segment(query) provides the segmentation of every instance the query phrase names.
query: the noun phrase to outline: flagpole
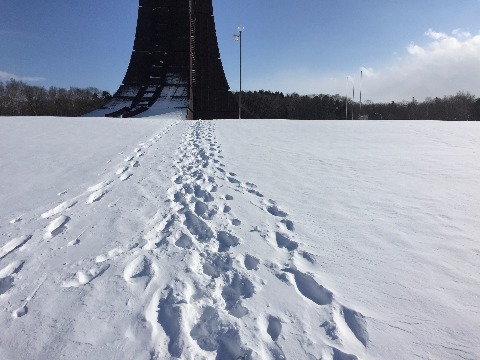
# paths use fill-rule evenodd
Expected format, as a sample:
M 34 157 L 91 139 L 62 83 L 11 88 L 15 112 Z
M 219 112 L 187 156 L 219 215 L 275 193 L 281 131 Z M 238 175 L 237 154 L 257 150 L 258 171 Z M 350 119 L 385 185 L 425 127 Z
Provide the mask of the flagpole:
M 360 117 L 363 115 L 361 115 L 362 113 L 362 96 L 363 74 L 363 70 L 361 70 L 361 74 L 360 89 Z

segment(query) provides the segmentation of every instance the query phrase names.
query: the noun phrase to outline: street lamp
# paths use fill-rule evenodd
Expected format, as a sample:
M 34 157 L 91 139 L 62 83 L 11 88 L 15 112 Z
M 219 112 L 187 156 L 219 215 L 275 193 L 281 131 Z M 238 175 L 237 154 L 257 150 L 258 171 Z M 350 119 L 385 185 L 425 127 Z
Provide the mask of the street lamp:
M 244 31 L 244 27 L 239 25 L 238 30 L 238 34 L 234 34 L 233 39 L 234 37 L 234 41 L 239 41 L 240 45 L 240 83 L 239 102 L 239 119 L 241 119 L 241 105 L 242 85 L 242 32 Z

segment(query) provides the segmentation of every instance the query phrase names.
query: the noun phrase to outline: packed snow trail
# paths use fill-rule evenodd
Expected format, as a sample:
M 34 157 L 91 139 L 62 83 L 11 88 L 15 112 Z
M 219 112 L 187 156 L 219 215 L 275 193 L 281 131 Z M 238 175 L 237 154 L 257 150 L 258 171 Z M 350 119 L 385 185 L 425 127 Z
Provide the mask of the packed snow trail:
M 306 326 L 302 314 L 290 313 L 299 323 L 294 325 L 278 311 L 283 307 L 270 294 L 283 293 L 301 309 L 312 308 L 318 323 L 326 328 L 325 344 L 311 347 L 312 353 L 339 354 L 354 359 L 355 355 L 347 355 L 348 351 L 362 351 L 362 346 L 368 346 L 368 333 L 365 318 L 361 314 L 338 303 L 331 292 L 318 283 L 312 276 L 298 270 L 296 266 L 315 261 L 312 255 L 296 248 L 300 245 L 289 238 L 294 237 L 293 222 L 287 218 L 287 214 L 279 209 L 273 200 L 266 200 L 253 183 L 241 183 L 222 162 L 221 147 L 215 137 L 215 126 L 213 122 L 196 122 L 191 125 L 178 150 L 175 159 L 172 185 L 168 192 L 170 209 L 144 237 L 144 245 L 132 254 L 132 261 L 125 267 L 126 280 L 132 283 L 132 296 L 138 297 L 136 303 L 147 300 L 137 311 L 147 310 L 144 315 L 152 328 L 151 345 L 155 358 L 162 358 L 167 352 L 173 357 L 231 359 L 246 358 L 295 358 L 295 353 L 302 349 L 290 346 L 287 353 L 283 344 L 297 338 L 300 345 Z M 257 213 L 258 223 L 244 223 L 234 215 L 237 202 L 241 212 Z M 247 253 L 257 247 L 265 248 L 262 253 L 277 253 L 281 263 Z M 160 270 L 165 263 L 177 264 L 173 281 L 166 284 L 164 271 Z M 138 293 L 137 280 L 145 289 L 144 294 Z M 250 329 L 259 329 L 257 334 Z
M 107 321 L 102 328 L 118 344 L 126 335 L 127 341 L 122 350 L 135 357 L 148 353 L 149 358 L 203 358 L 207 359 L 294 358 L 299 351 L 334 355 L 342 354 L 354 360 L 368 343 L 367 323 L 363 315 L 340 304 L 331 291 L 322 286 L 319 280 L 300 269 L 315 261 L 314 256 L 302 250 L 301 242 L 295 239 L 294 223 L 275 201 L 266 198 L 254 183 L 239 181 L 223 162 L 222 147 L 215 137 L 215 122 L 201 122 L 174 123 L 139 147 L 124 159 L 125 165 L 117 166 L 98 183 L 90 186 L 84 191 L 66 193 L 75 195 L 38 214 L 25 214 L 23 218 L 34 217 L 29 221 L 30 233 L 14 239 L 2 247 L 1 254 L 5 257 L 29 242 L 31 252 L 39 255 L 27 260 L 19 272 L 18 260 L 8 265 L 1 283 L 2 294 L 9 297 L 10 325 L 15 329 L 18 318 L 43 317 L 46 310 L 58 305 L 72 315 L 54 312 L 56 326 L 68 335 L 36 336 L 38 343 L 27 356 L 42 354 L 58 358 L 77 347 L 65 341 L 69 337 L 77 338 L 87 319 L 72 306 L 81 298 L 87 312 L 100 319 L 105 316 Z M 130 240 L 112 241 L 111 237 L 89 249 L 82 246 L 86 231 L 95 233 L 99 205 L 131 189 L 120 189 L 121 184 L 145 165 L 143 160 L 153 146 L 176 126 L 186 129 L 172 163 L 171 185 L 164 195 L 156 194 L 154 198 L 164 198 L 167 207 L 156 211 L 145 223 L 144 228 Z M 303 338 L 310 321 L 293 309 L 310 309 L 310 313 L 325 330 L 322 343 L 304 344 Z M 108 307 L 111 291 L 123 293 L 115 300 L 124 302 L 127 307 L 120 311 L 122 321 Z M 46 275 L 38 285 L 19 284 L 23 270 Z M 64 253 L 67 272 L 49 271 L 47 266 Z M 35 306 L 44 290 L 43 297 L 50 293 L 48 303 L 43 308 Z M 293 305 L 288 316 L 280 310 L 287 299 Z M 111 319 L 124 335 L 105 329 Z M 155 192 L 154 185 L 143 186 L 140 180 L 140 193 Z M 252 223 L 241 218 L 241 213 L 248 213 L 259 221 Z M 75 350 L 90 357 L 93 350 L 81 346 Z M 118 203 L 116 199 L 103 210 L 113 212 Z M 73 229 L 77 221 L 83 230 L 78 235 Z M 104 214 L 110 223 L 115 223 L 114 214 Z M 284 345 L 294 339 L 301 347 Z M 276 254 L 268 259 L 258 254 Z M 92 254 L 93 249 L 103 249 L 102 253 Z M 79 255 L 67 255 L 83 248 Z M 108 343 L 103 351 L 113 351 Z M 81 289 L 90 286 L 78 293 L 71 289 Z M 57 349 L 57 340 L 64 345 Z M 18 301 L 23 295 L 27 297 L 25 301 Z M 278 299 L 271 294 L 282 294 Z M 143 195 L 146 202 L 152 199 Z

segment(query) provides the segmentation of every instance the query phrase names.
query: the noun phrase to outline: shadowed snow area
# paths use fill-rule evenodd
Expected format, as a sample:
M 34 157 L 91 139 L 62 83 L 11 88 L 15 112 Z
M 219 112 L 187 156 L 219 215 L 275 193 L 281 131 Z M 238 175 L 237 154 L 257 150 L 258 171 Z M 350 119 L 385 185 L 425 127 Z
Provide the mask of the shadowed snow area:
M 0 118 L 0 325 L 0 359 L 133 359 L 140 360 L 193 359 L 237 360 L 258 359 L 320 359 L 324 360 L 387 359 L 477 359 L 480 353 L 479 281 L 480 267 L 480 191 L 479 185 L 480 126 L 473 123 L 408 122 L 274 121 L 263 120 L 183 121 L 180 112 L 168 116 L 133 119 L 80 118 Z

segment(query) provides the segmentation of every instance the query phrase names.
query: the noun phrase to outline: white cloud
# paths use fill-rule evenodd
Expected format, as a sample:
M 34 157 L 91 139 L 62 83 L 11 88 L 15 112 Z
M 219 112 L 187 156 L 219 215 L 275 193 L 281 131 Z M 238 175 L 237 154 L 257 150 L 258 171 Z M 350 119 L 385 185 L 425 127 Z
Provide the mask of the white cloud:
M 450 35 L 430 29 L 425 34 L 428 40 L 426 44 L 422 45 L 412 43 L 407 46 L 403 56 L 396 55 L 389 63 L 381 67 L 374 69 L 367 67 L 362 67 L 363 75 L 363 99 L 388 102 L 392 101 L 411 100 L 413 96 L 418 100 L 423 100 L 427 97 L 453 95 L 460 91 L 468 91 L 480 97 L 480 34 L 473 35 L 460 29 L 454 29 Z M 254 83 L 248 85 L 255 89 L 265 88 L 287 92 L 298 92 L 304 94 L 320 93 L 329 94 L 351 94 L 352 81 L 347 85 L 346 74 L 326 74 L 318 73 L 305 69 L 287 70 L 265 79 L 257 78 Z M 358 94 L 360 70 L 350 69 L 348 73 L 355 74 L 355 82 Z
M 436 32 L 434 31 L 430 28 L 425 34 L 427 36 L 432 39 L 436 40 L 440 40 L 448 38 L 448 35 L 445 33 L 440 32 Z
M 0 80 L 8 80 L 12 79 L 20 81 L 31 82 L 37 82 L 46 80 L 45 78 L 41 77 L 34 77 L 24 76 L 20 76 L 6 72 L 0 71 Z
M 429 96 L 433 97 L 447 95 L 452 95 L 459 91 L 468 91 L 475 94 L 480 95 L 480 49 L 480 35 L 474 36 L 459 29 L 454 30 L 451 35 L 435 32 L 431 29 L 425 34 L 432 40 L 423 46 L 411 44 L 407 47 L 407 55 L 382 69 L 377 71 L 377 76 L 365 83 L 365 92 L 367 97 L 377 101 L 386 101 L 416 98 L 421 100 Z
M 421 47 L 412 43 L 407 48 L 408 53 L 411 55 L 413 55 L 420 56 L 425 54 L 425 49 L 424 49 Z
M 458 38 L 470 38 L 472 36 L 470 32 L 466 32 L 461 30 L 462 29 L 456 29 L 452 31 L 452 35 L 453 35 Z

